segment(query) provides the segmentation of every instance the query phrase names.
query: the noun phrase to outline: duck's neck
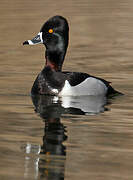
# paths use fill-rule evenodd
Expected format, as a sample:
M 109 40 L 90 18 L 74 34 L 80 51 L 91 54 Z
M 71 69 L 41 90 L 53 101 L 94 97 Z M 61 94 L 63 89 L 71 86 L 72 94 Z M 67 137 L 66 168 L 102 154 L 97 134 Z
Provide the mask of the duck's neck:
M 63 62 L 65 57 L 66 51 L 56 51 L 52 50 L 52 51 L 48 49 L 47 48 L 45 54 L 46 62 L 45 67 L 48 66 L 50 66 L 51 69 L 57 71 L 61 71 L 62 69 Z

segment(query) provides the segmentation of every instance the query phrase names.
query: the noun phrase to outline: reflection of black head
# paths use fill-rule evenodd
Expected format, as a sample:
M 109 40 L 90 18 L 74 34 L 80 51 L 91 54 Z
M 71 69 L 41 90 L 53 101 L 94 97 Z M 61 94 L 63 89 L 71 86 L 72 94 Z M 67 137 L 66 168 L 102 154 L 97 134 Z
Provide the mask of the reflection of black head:
M 42 153 L 47 153 L 47 152 L 51 154 L 60 155 L 66 155 L 65 149 L 66 149 L 64 145 L 62 144 L 67 138 L 67 136 L 65 134 L 66 131 L 64 126 L 61 122 L 60 124 L 60 119 L 56 118 L 57 119 L 47 119 L 45 123 L 45 127 L 44 132 L 45 130 L 45 136 L 44 134 L 43 140 Z
M 59 118 L 49 118 L 45 120 L 45 126 L 44 131 L 43 144 L 41 148 L 41 154 L 45 154 L 45 158 L 44 160 L 40 160 L 40 167 L 39 169 L 41 173 L 41 178 L 47 177 L 47 179 L 52 180 L 64 180 L 65 161 L 66 152 L 66 148 L 63 144 L 63 143 L 67 138 L 67 136 L 65 134 L 66 131 L 64 125 L 61 123 Z M 58 155 L 55 159 L 57 160 L 52 159 L 51 155 Z M 60 160 L 58 160 L 58 156 Z M 60 157 L 61 155 L 63 158 Z

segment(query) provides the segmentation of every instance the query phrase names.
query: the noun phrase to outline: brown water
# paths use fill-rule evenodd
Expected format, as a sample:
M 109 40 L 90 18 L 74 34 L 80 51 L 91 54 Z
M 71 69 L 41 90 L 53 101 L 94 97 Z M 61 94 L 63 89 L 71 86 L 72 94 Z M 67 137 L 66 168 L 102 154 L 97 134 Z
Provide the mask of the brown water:
M 85 0 L 69 0 L 65 1 L 41 0 L 36 1 L 26 0 L 21 1 L 19 0 L 0 0 L 0 125 L 0 179 L 9 180 L 17 180 L 26 179 L 31 180 L 42 179 L 57 180 L 61 179 L 70 180 L 118 180 L 133 180 L 133 81 L 133 75 L 132 71 L 133 67 L 133 0 L 122 0 L 95 0 L 91 1 Z M 110 103 L 103 108 L 103 100 L 97 107 L 97 112 L 94 104 L 88 105 L 83 104 L 85 108 L 66 108 L 62 107 L 60 100 L 47 98 L 37 99 L 33 98 L 34 106 L 29 94 L 34 80 L 44 63 L 44 50 L 43 46 L 23 47 L 22 42 L 35 36 L 39 31 L 42 24 L 50 17 L 57 14 L 63 15 L 68 19 L 70 26 L 70 44 L 64 65 L 64 70 L 77 71 L 83 71 L 106 79 L 112 82 L 114 87 L 126 95 L 110 100 Z M 76 99 L 76 106 L 82 105 L 81 101 Z M 84 109 L 89 107 L 88 113 L 84 113 Z M 97 105 L 97 100 L 94 101 Z M 36 114 L 33 109 L 36 109 Z

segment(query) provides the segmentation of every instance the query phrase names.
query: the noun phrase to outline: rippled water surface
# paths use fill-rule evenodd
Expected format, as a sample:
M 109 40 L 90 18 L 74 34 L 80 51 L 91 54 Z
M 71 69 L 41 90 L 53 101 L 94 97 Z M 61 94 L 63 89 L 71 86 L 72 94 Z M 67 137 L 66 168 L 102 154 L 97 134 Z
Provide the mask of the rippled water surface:
M 11 180 L 19 180 L 23 179 L 34 180 L 40 179 L 57 180 L 65 179 L 66 180 L 118 180 L 133 180 L 133 79 L 133 4 L 133 0 L 107 0 L 76 0 L 78 1 L 70 0 L 65 1 L 41 0 L 36 1 L 26 0 L 21 1 L 19 0 L 0 0 L 0 86 L 0 179 Z M 64 65 L 64 70 L 77 71 L 83 71 L 106 79 L 112 82 L 112 86 L 126 95 L 107 100 L 101 97 L 67 98 L 60 99 L 56 97 L 30 97 L 30 90 L 34 80 L 44 63 L 44 49 L 41 45 L 29 47 L 23 47 L 22 42 L 35 36 L 39 31 L 42 24 L 50 17 L 57 14 L 63 15 L 68 19 L 70 26 L 70 43 L 66 58 Z

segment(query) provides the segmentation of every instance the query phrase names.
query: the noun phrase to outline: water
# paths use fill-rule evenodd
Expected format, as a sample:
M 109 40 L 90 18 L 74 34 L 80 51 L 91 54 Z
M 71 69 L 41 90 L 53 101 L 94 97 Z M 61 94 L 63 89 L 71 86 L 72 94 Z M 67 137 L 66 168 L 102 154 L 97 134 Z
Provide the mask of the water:
M 28 1 L 13 0 L 12 2 L 6 1 L 1 1 L 0 12 L 0 20 L 1 24 L 0 29 L 0 119 L 1 128 L 0 126 L 0 179 L 12 180 L 25 179 L 31 180 L 42 179 L 54 180 L 58 179 L 73 180 L 89 179 L 100 180 L 132 180 L 133 176 L 132 168 L 133 164 L 133 96 L 132 69 L 133 67 L 132 59 L 133 61 L 133 24 L 133 2 L 130 0 L 125 1 L 121 0 L 116 1 L 112 0 L 95 0 L 91 1 L 85 0 L 77 0 L 59 1 L 47 1 L 39 0 L 36 2 L 30 0 Z M 66 58 L 64 65 L 64 70 L 77 71 L 83 71 L 108 80 L 112 82 L 112 86 L 126 95 L 109 100 L 98 98 L 60 99 L 56 97 L 51 98 L 47 97 L 30 97 L 30 90 L 35 78 L 40 71 L 44 63 L 44 49 L 41 45 L 30 47 L 23 47 L 22 42 L 35 36 L 39 31 L 42 24 L 50 17 L 59 13 L 67 18 L 70 25 L 70 43 Z

